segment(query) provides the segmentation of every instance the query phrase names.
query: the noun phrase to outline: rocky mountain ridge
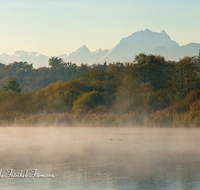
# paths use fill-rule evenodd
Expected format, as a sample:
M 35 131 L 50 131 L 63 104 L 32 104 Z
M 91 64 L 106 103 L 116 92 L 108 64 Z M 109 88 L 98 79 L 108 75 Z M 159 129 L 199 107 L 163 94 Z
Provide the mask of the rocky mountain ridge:
M 180 46 L 176 41 L 171 40 L 170 36 L 163 30 L 163 31 L 159 33 L 157 32 L 153 32 L 147 29 L 143 31 L 142 30 L 134 33 L 127 37 L 121 39 L 119 43 L 114 47 L 110 50 L 102 50 L 100 47 L 98 50 L 91 52 L 86 45 L 81 46 L 78 50 L 69 54 L 70 55 L 64 54 L 59 55 L 56 57 L 62 58 L 65 62 L 69 62 L 76 63 L 78 66 L 82 63 L 86 64 L 91 64 L 107 62 L 115 62 L 119 61 L 124 62 L 128 62 L 133 61 L 136 54 L 143 52 L 147 54 L 151 54 L 162 55 L 167 59 L 177 61 L 181 58 L 185 56 L 192 56 L 197 55 L 200 48 L 200 44 L 196 43 L 191 43 L 184 46 Z M 31 52 L 21 51 L 17 50 L 14 54 L 9 55 L 5 53 L 0 55 L 0 62 L 4 64 L 11 63 L 15 61 L 26 61 L 29 63 L 33 63 L 33 67 L 36 68 L 46 66 L 48 66 L 48 61 L 49 57 L 42 54 L 38 54 L 37 52 Z

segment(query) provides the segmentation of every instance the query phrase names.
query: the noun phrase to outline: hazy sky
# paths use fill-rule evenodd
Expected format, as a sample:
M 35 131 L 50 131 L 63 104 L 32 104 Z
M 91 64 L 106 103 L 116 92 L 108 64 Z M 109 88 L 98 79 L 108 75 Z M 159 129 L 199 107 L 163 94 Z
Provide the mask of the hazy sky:
M 137 31 L 148 29 L 155 32 L 160 32 L 164 29 L 170 37 L 181 45 L 185 45 L 191 42 L 200 43 L 200 0 L 0 0 L 0 14 L 1 18 L 0 39 L 0 54 L 3 53 L 13 54 L 16 50 L 35 51 L 50 56 L 66 53 L 69 54 L 85 44 L 92 52 L 99 48 L 106 49 L 112 49 L 123 38 L 128 36 Z

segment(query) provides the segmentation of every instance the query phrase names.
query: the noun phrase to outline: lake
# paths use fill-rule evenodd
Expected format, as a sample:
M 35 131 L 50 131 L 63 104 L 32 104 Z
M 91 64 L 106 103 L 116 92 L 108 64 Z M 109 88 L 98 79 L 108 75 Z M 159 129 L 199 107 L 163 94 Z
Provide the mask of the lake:
M 145 190 L 193 190 L 200 189 L 200 129 L 152 128 L 110 128 L 106 127 L 102 128 L 95 128 L 51 127 L 2 127 L 0 130 L 1 135 L 0 158 L 0 188 L 6 190 L 24 189 L 28 190 L 39 189 L 45 190 L 50 189 L 89 190 L 87 189 L 102 190 L 136 190 L 140 189 Z

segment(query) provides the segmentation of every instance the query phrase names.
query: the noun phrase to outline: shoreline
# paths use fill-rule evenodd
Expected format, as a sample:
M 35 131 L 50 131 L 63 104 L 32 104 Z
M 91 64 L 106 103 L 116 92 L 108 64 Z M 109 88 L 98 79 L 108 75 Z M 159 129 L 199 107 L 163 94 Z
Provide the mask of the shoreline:
M 0 116 L 0 127 L 7 126 L 5 127 L 13 126 L 24 127 L 31 126 L 36 127 L 43 126 L 47 127 L 51 126 L 58 127 L 58 126 L 65 127 L 82 127 L 84 126 L 92 128 L 97 127 L 115 127 L 119 128 L 124 127 L 136 128 L 138 127 L 143 128 L 147 127 L 148 128 L 199 128 L 200 124 L 194 122 L 194 119 L 189 117 L 189 114 L 185 113 L 176 113 L 157 118 L 156 117 L 155 113 L 147 115 L 143 115 L 138 113 L 133 112 L 124 114 L 108 113 L 95 113 L 79 114 L 71 113 L 65 112 L 67 113 L 51 113 L 29 114 L 22 114 L 18 113 L 14 115 Z

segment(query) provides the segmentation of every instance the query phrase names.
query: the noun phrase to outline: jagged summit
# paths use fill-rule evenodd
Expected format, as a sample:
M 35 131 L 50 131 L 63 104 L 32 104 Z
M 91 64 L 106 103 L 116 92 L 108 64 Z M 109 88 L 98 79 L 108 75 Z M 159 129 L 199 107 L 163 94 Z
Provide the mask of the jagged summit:
M 163 34 L 167 34 L 164 29 L 163 31 L 162 29 L 161 33 Z
M 87 48 L 86 45 L 83 45 L 78 49 L 82 49 Z
M 69 57 L 72 57 L 78 54 L 87 53 L 91 53 L 88 48 L 84 45 L 82 46 L 77 50 L 76 51 L 71 53 L 70 55 L 69 53 Z
M 70 54 L 69 55 L 69 60 L 70 62 L 79 63 L 87 63 L 93 61 L 93 57 L 92 54 L 88 48 L 84 45 L 80 47 L 77 51 L 73 52 Z
M 171 40 L 168 34 L 167 34 L 163 29 L 161 33 L 155 32 L 153 32 L 148 29 L 147 29 L 143 31 L 138 31 L 134 33 L 127 37 L 123 38 L 122 38 L 120 42 L 125 43 L 132 43 L 134 46 L 133 42 L 134 43 L 137 45 L 137 43 L 149 43 L 151 40 L 152 46 L 157 46 L 158 47 L 164 45 L 162 46 L 167 46 L 169 47 L 175 45 L 180 45 L 176 42 Z M 154 47 L 151 49 L 156 48 Z M 167 43 L 169 44 L 166 44 Z
M 171 40 L 169 36 L 164 30 L 160 33 L 156 32 L 153 32 L 148 29 L 147 29 L 143 31 L 138 31 L 125 38 L 121 39 L 118 45 L 114 47 L 114 49 L 108 53 L 108 54 L 102 61 L 110 60 L 115 61 L 121 60 L 122 56 L 124 60 L 124 57 L 130 58 L 137 54 L 142 52 L 151 53 L 155 48 L 160 47 L 165 47 L 167 48 L 173 46 L 178 46 L 180 45 L 176 42 Z
M 85 45 L 81 46 L 80 48 L 77 48 L 79 49 L 74 52 L 76 52 L 86 50 L 90 50 L 85 46 L 87 45 Z

